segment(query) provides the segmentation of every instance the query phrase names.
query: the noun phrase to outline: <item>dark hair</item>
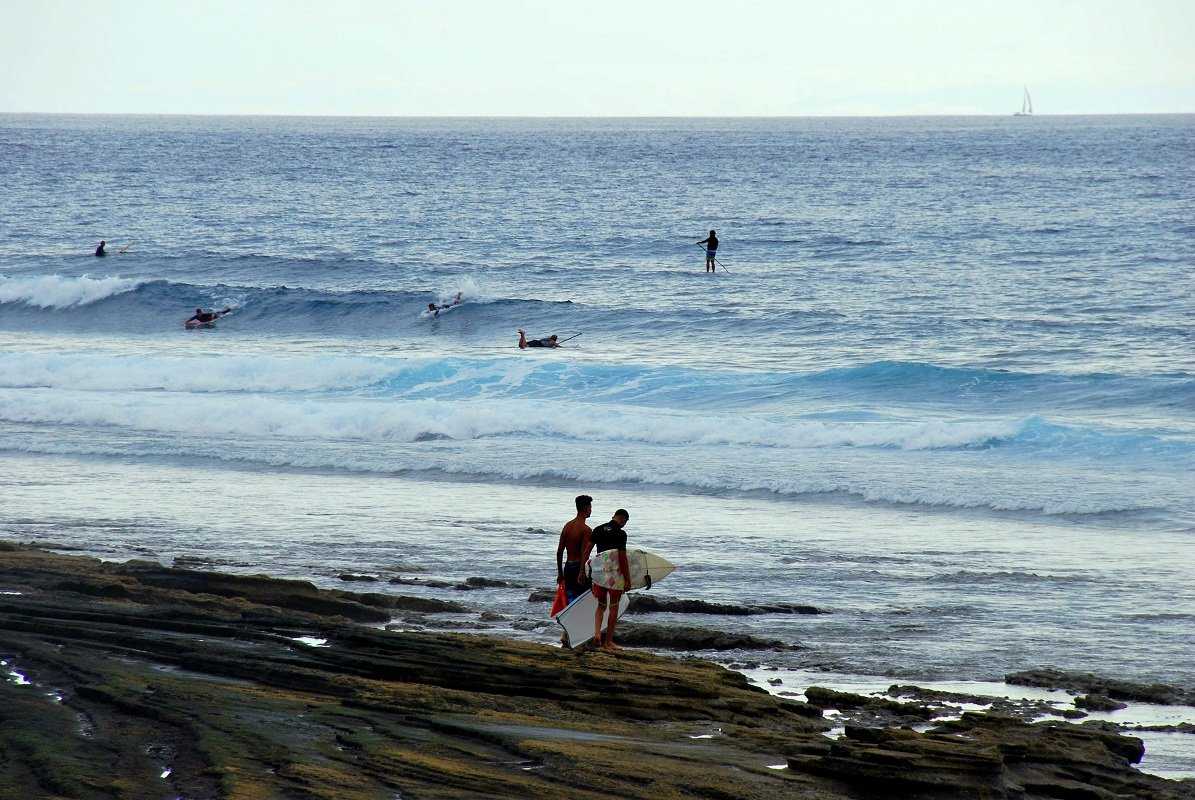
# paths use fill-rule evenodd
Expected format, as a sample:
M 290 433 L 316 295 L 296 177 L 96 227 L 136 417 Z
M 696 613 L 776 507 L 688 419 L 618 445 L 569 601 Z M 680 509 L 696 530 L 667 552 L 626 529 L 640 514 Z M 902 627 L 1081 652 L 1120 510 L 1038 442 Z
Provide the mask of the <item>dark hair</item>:
M 575 498 L 575 504 L 578 512 L 592 506 L 592 497 L 587 495 L 580 495 Z
M 196 314 L 200 314 L 203 313 L 201 308 L 197 308 L 196 310 Z
M 629 521 L 629 512 L 624 509 L 620 508 L 614 512 L 614 517 L 618 517 L 620 516 Z
M 554 341 L 555 340 L 557 339 L 557 335 L 555 334 L 551 334 L 553 335 L 550 335 L 549 339 Z

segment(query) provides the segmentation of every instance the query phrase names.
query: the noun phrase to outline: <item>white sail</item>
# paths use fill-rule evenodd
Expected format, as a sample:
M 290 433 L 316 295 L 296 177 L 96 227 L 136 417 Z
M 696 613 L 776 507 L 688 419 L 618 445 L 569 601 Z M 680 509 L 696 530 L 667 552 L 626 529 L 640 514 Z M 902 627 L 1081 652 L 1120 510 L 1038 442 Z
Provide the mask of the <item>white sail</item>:
M 1033 114 L 1033 109 L 1031 97 L 1026 85 L 1024 89 L 1021 111 L 1014 113 L 1018 116 L 1029 116 Z

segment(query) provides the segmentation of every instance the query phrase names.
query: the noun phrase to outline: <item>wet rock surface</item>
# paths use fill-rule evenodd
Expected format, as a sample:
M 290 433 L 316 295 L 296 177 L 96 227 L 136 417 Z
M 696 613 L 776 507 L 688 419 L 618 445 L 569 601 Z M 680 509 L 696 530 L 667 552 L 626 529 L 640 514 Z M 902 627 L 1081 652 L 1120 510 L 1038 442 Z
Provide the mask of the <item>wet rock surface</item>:
M 872 728 L 847 726 L 845 735 L 822 751 L 806 752 L 789 758 L 790 768 L 846 780 L 872 797 L 1088 798 L 1098 800 L 1195 796 L 1195 785 L 1141 780 L 1130 766 L 1144 753 L 1139 740 L 1113 733 L 1060 723 L 1029 724 L 1007 717 L 967 713 L 958 721 L 940 725 L 923 734 L 906 728 Z
M 623 645 L 668 650 L 677 650 L 689 652 L 700 651 L 757 650 L 787 650 L 796 648 L 778 640 L 764 639 L 747 634 L 719 631 L 693 626 L 661 626 L 621 620 L 617 629 L 618 639 Z
M 108 563 L 88 558 L 0 546 L 0 656 L 9 679 L 0 682 L 0 798 L 321 798 L 347 800 L 410 798 L 747 798 L 1084 797 L 1190 798 L 1195 787 L 1142 774 L 1130 765 L 1141 754 L 1138 740 L 1108 731 L 979 715 L 923 733 L 897 728 L 848 727 L 846 736 L 834 742 L 820 733 L 830 726 L 813 706 L 770 696 L 736 673 L 703 661 L 627 652 L 576 653 L 545 645 L 447 633 L 388 632 L 379 628 L 395 607 L 374 596 L 319 590 L 305 582 L 167 568 L 150 562 Z
M 627 613 L 634 614 L 657 613 L 700 614 L 734 616 L 745 616 L 771 614 L 790 614 L 813 615 L 827 613 L 813 606 L 789 604 L 759 605 L 746 605 L 715 603 L 697 599 L 681 599 L 662 597 L 642 592 L 636 594 L 634 603 Z
M 983 706 L 988 712 L 1025 721 L 1031 721 L 1048 716 L 1056 716 L 1071 719 L 1080 719 L 1087 716 L 1086 712 L 1075 709 L 1060 709 L 1050 702 L 1045 700 L 986 696 L 927 689 L 909 685 L 892 685 L 886 692 L 890 697 L 909 698 L 920 702 L 936 712 L 936 716 L 945 716 L 951 714 L 963 705 Z
M 1123 709 L 1128 707 L 1127 703 L 1120 702 L 1098 694 L 1091 694 L 1078 697 L 1074 700 L 1074 705 L 1078 708 L 1084 709 L 1089 711 L 1106 712 Z
M 804 690 L 808 704 L 818 709 L 838 711 L 853 724 L 870 727 L 896 727 L 919 724 L 942 714 L 944 710 L 941 706 L 919 702 L 903 702 L 837 691 L 811 685 Z
M 799 615 L 815 615 L 829 613 L 813 606 L 793 604 L 775 604 L 759 605 L 714 603 L 698 599 L 686 599 L 665 597 L 645 592 L 635 592 L 634 601 L 626 613 L 632 615 L 659 613 L 735 616 L 772 615 L 792 614 Z M 540 588 L 533 591 L 528 597 L 529 602 L 552 602 L 557 589 Z
M 1195 691 L 1161 684 L 1141 684 L 1084 673 L 1074 673 L 1051 669 L 1037 669 L 1005 675 L 1006 683 L 1049 689 L 1060 689 L 1076 694 L 1095 695 L 1119 701 L 1133 701 L 1167 705 L 1184 705 L 1195 706 Z

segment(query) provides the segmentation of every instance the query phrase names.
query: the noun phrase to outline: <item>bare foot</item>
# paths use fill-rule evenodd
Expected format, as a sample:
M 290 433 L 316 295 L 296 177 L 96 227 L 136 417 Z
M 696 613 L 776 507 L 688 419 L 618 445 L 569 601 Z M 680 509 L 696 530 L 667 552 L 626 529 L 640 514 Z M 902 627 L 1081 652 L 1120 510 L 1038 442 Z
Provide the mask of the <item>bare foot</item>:
M 603 647 L 603 639 L 599 636 L 595 636 L 592 643 L 592 648 L 599 649 Z
M 620 651 L 624 649 L 617 645 L 612 642 L 608 642 L 603 645 L 604 649 Z

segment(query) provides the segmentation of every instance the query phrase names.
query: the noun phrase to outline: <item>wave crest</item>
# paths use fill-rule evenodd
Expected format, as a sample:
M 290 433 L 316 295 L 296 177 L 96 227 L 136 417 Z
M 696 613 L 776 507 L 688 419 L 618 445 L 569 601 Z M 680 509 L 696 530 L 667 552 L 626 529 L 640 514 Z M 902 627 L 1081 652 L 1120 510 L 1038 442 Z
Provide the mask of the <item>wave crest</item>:
M 7 303 L 22 304 L 43 309 L 62 309 L 85 306 L 112 296 L 134 291 L 141 285 L 142 281 L 112 276 L 101 278 L 94 278 L 88 275 L 69 277 L 58 275 L 32 277 L 16 277 L 0 276 L 0 304 Z

